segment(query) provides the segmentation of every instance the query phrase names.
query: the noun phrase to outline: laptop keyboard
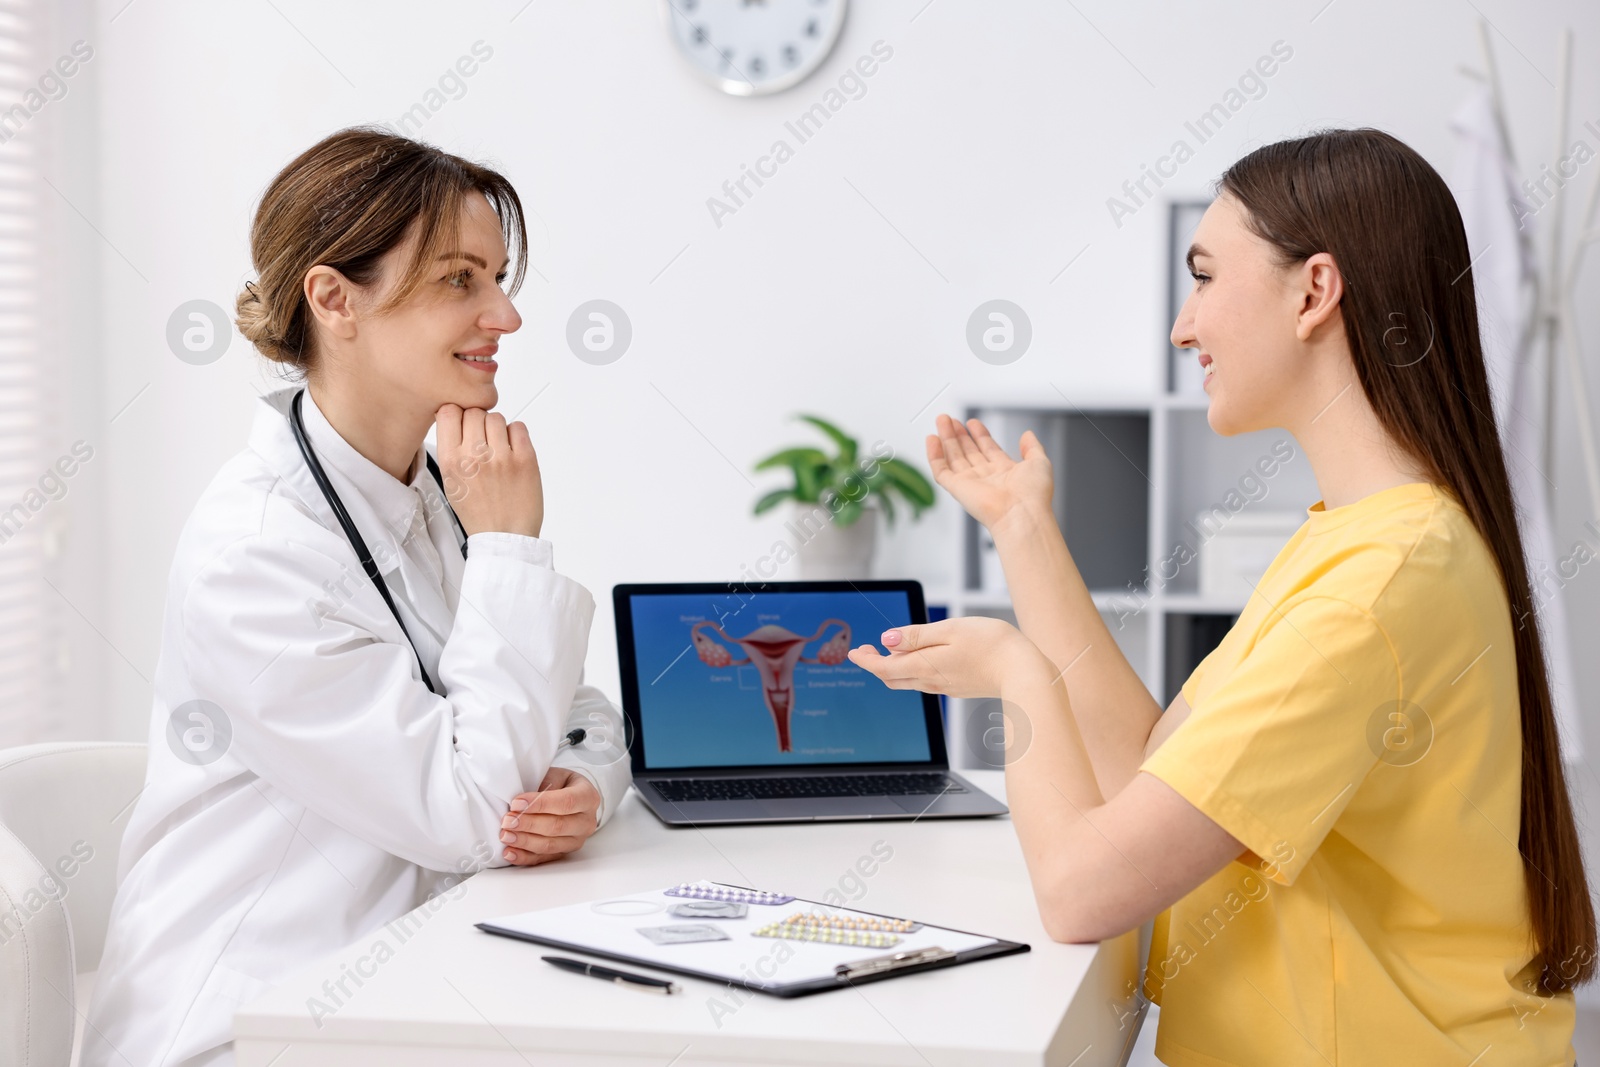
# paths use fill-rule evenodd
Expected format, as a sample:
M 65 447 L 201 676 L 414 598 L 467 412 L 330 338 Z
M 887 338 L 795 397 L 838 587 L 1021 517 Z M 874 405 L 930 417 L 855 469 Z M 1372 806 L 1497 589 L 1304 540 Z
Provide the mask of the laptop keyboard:
M 967 793 L 967 789 L 941 772 L 874 775 L 719 779 L 677 779 L 657 780 L 650 783 L 665 800 L 672 802 L 743 799 L 784 799 L 788 798 L 927 795 Z

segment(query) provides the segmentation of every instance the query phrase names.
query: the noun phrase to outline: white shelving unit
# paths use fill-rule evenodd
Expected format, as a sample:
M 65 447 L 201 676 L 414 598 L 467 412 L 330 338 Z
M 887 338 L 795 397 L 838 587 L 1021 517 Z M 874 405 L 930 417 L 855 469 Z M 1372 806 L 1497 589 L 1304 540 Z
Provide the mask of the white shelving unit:
M 959 407 L 964 417 L 982 417 L 1004 449 L 1015 457 L 1022 431 L 1031 427 L 1044 443 L 1056 472 L 1056 518 L 1114 638 L 1154 697 L 1166 707 L 1190 672 L 1215 645 L 1243 607 L 1242 601 L 1200 595 L 1198 557 L 1181 564 L 1180 544 L 1195 552 L 1234 515 L 1303 511 L 1319 497 L 1305 454 L 1286 432 L 1273 430 L 1222 438 L 1209 428 L 1206 394 L 1064 396 L 1054 389 L 1044 393 L 994 393 L 968 397 Z M 955 589 L 928 590 L 929 604 L 943 604 L 951 615 L 989 615 L 1016 621 L 1008 593 L 980 585 L 985 570 L 979 525 L 964 515 Z M 998 701 L 954 700 L 949 702 L 951 760 L 956 767 L 981 768 L 1003 766 Z M 1204 510 L 1213 517 L 1202 527 L 1195 517 Z

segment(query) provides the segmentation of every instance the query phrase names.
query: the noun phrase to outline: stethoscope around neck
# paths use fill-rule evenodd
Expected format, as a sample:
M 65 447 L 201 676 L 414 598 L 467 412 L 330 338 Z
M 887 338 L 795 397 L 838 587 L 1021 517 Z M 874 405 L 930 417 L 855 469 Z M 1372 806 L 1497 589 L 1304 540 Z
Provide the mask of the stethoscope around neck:
M 296 442 L 307 467 L 343 530 L 368 577 L 375 586 L 413 649 L 423 681 L 435 695 L 441 695 L 423 664 L 422 659 L 400 615 L 390 592 L 369 550 L 314 453 L 305 430 L 301 414 L 301 403 L 306 390 L 302 389 L 291 399 L 289 420 Z M 446 498 L 445 505 L 462 539 L 460 547 L 463 558 L 467 558 L 466 530 Z M 433 457 L 423 449 L 427 467 L 443 493 L 442 475 Z

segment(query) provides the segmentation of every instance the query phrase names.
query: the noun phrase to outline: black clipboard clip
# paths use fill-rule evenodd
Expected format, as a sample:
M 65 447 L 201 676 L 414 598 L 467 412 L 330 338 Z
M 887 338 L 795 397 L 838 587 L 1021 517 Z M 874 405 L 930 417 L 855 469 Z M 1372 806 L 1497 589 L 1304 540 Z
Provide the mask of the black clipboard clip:
M 920 949 L 903 951 L 835 966 L 835 973 L 838 980 L 846 982 L 862 978 L 873 977 L 955 958 L 957 953 L 937 946 L 931 946 Z

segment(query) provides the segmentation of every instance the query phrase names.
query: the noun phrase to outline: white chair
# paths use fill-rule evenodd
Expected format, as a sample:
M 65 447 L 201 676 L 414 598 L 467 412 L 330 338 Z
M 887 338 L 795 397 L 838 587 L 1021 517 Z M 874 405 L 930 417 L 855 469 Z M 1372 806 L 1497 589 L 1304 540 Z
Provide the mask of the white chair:
M 143 788 L 147 746 L 133 743 L 58 743 L 0 750 L 0 1063 L 22 1067 L 59 1067 L 70 1063 L 103 949 L 116 880 L 121 839 L 135 800 Z

